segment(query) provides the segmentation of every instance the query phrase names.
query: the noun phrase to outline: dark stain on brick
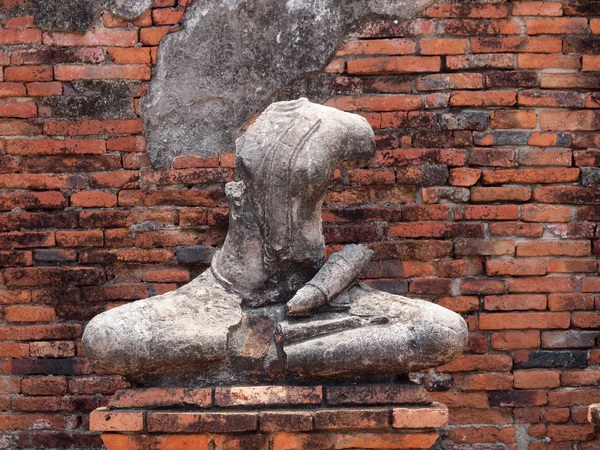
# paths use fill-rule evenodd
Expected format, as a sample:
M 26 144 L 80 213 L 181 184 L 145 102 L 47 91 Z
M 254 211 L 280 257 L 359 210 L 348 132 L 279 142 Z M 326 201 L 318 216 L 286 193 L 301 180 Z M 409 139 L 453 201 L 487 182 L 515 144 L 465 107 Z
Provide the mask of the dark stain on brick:
M 487 73 L 486 78 L 488 88 L 520 87 L 528 87 L 530 88 L 539 86 L 538 74 L 534 71 L 492 71 Z
M 515 361 L 515 369 L 538 368 L 579 368 L 583 369 L 587 367 L 588 351 L 583 351 L 574 350 L 572 351 L 530 351 L 528 360 L 524 361 Z
M 563 49 L 564 53 L 580 53 L 585 54 L 596 55 L 600 53 L 600 37 L 566 37 L 564 41 Z
M 41 104 L 52 108 L 52 114 L 54 118 L 63 119 L 120 119 L 135 118 L 136 114 L 134 110 L 134 97 L 139 94 L 141 85 L 140 81 L 116 80 L 83 80 L 65 84 L 63 96 L 55 96 L 44 99 Z

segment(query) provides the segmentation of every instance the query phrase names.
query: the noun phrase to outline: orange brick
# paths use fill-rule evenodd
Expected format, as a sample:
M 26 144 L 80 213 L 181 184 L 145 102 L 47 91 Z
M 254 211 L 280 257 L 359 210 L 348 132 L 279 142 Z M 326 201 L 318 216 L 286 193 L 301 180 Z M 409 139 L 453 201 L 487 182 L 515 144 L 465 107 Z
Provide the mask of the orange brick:
M 183 17 L 184 11 L 183 9 L 156 9 L 152 11 L 152 20 L 155 25 L 174 25 L 179 23 Z
M 496 332 L 492 333 L 491 342 L 492 348 L 496 350 L 508 350 L 531 349 L 536 349 L 541 347 L 541 338 L 540 331 L 531 331 L 510 331 Z
M 548 276 L 546 277 L 513 278 L 508 280 L 508 288 L 509 292 L 523 293 L 530 292 L 534 293 L 541 292 L 576 292 L 578 281 L 575 277 Z
M 448 423 L 449 417 L 448 408 L 441 404 L 434 404 L 430 407 L 412 408 L 393 408 L 393 427 L 400 429 L 420 429 L 446 427 Z
M 550 242 L 525 242 L 517 244 L 517 256 L 527 257 L 540 256 L 575 256 L 579 257 L 584 256 L 589 256 L 591 253 L 591 245 L 589 241 L 554 242 Z
M 545 1 L 529 1 L 527 2 L 515 2 L 513 5 L 513 15 L 518 16 L 560 16 L 563 14 L 562 3 Z
M 564 329 L 569 327 L 570 321 L 570 314 L 565 312 L 536 312 L 526 313 L 520 312 L 518 313 L 505 313 L 483 314 L 479 315 L 479 325 L 481 330 L 517 330 L 540 329 Z
M 550 389 L 560 387 L 560 372 L 548 370 L 530 370 L 526 371 L 522 370 L 514 371 L 514 387 L 517 389 Z
M 53 322 L 56 318 L 54 307 L 38 306 L 28 306 L 10 306 L 5 309 L 5 317 L 7 321 L 12 322 Z
M 138 41 L 137 30 L 132 30 L 97 29 L 89 31 L 84 34 L 80 34 L 63 32 L 48 32 L 44 33 L 43 42 L 45 46 L 58 46 L 65 47 L 73 46 L 77 47 L 90 46 L 129 47 L 133 47 Z
M 441 58 L 436 56 L 430 57 L 407 57 L 401 57 L 387 58 L 383 57 L 377 58 L 364 58 L 348 61 L 347 66 L 347 73 L 355 75 L 392 74 L 414 73 L 427 72 L 439 72 L 441 68 Z
M 27 29 L 23 30 L 11 29 L 0 30 L 0 45 L 5 46 L 10 45 L 33 44 L 40 44 L 42 41 L 42 34 L 41 30 L 35 29 Z
M 542 34 L 546 35 L 551 34 L 584 34 L 589 33 L 588 20 L 585 18 L 541 18 L 539 19 L 530 19 L 526 20 L 527 34 L 532 35 L 537 35 Z
M 544 54 L 518 54 L 518 67 L 522 69 L 562 69 L 577 70 L 581 68 L 581 64 L 580 57 L 573 55 L 551 54 L 546 55 Z M 584 55 L 584 63 L 586 57 Z
M 62 83 L 58 82 L 33 82 L 26 85 L 27 95 L 31 97 L 36 97 L 55 96 L 62 95 L 63 92 Z
M 113 207 L 117 206 L 117 196 L 113 193 L 97 191 L 84 191 L 72 194 L 70 199 L 71 205 L 85 207 L 89 208 L 94 207 Z
M 520 310 L 524 311 L 529 310 L 546 310 L 546 295 L 503 295 L 501 296 L 486 296 L 484 300 L 484 308 L 489 311 L 509 311 Z
M 150 49 L 143 47 L 136 47 L 132 48 L 112 48 L 108 49 L 108 53 L 115 64 L 132 65 L 147 64 L 151 63 Z
M 140 41 L 143 45 L 152 46 L 158 46 L 163 37 L 171 32 L 179 30 L 178 28 L 167 26 L 163 26 L 161 27 L 155 27 L 143 28 L 140 32 Z
M 52 81 L 53 77 L 53 70 L 52 66 L 27 66 L 23 67 L 9 67 L 4 70 L 4 79 L 8 82 L 37 82 Z
M 124 65 L 104 66 L 62 66 L 60 65 L 55 67 L 55 75 L 57 80 L 64 81 L 71 81 L 83 79 L 126 79 L 149 80 L 151 76 L 149 66 L 137 64 Z
M 415 53 L 416 49 L 416 42 L 412 39 L 396 38 L 394 39 L 380 39 L 358 40 L 352 40 L 343 42 L 336 54 L 340 56 L 361 55 L 402 55 Z
M 204 450 L 208 450 L 208 436 L 204 434 L 188 435 L 131 435 L 112 433 L 103 433 L 102 440 L 108 450 L 134 449 L 151 448 L 170 450 L 183 449 Z
M 420 54 L 425 55 L 460 55 L 466 53 L 467 39 L 423 39 L 419 42 Z
M 521 210 L 522 220 L 529 222 L 571 222 L 573 214 L 570 208 L 565 206 L 543 205 L 524 205 Z
M 457 91 L 452 93 L 450 100 L 450 105 L 460 107 L 470 106 L 473 107 L 496 106 L 511 106 L 516 104 L 516 92 L 500 91 L 481 91 L 477 92 L 461 91 Z
M 537 125 L 537 115 L 535 111 L 515 110 L 501 110 L 497 111 L 493 111 L 491 115 L 491 127 L 499 129 L 534 129 Z
M 105 408 L 100 408 L 92 412 L 90 416 L 90 431 L 107 432 L 133 432 L 142 431 L 144 428 L 143 412 L 134 412 L 110 411 Z

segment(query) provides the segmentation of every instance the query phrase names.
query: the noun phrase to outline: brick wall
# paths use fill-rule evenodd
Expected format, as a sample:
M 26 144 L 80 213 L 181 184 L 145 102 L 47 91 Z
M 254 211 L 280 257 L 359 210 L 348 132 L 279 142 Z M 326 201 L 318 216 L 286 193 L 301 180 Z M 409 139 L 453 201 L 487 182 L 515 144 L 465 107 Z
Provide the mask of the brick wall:
M 600 450 L 594 429 L 585 419 L 586 404 L 600 401 L 600 351 L 594 349 L 600 323 L 600 280 L 597 276 L 600 247 L 600 168 L 600 2 L 539 2 L 434 4 L 413 22 L 375 21 L 350 37 L 326 71 L 333 75 L 331 105 L 366 116 L 377 132 L 379 150 L 371 168 L 341 168 L 326 199 L 325 228 L 328 243 L 364 242 L 376 250 L 376 258 L 364 275 L 370 284 L 388 291 L 431 300 L 464 314 L 472 331 L 467 354 L 427 378 L 435 400 L 450 405 L 451 423 L 443 448 L 495 450 Z M 174 289 L 202 272 L 226 233 L 227 211 L 222 185 L 232 177 L 233 155 L 207 159 L 179 157 L 172 170 L 155 171 L 150 167 L 137 111 L 163 34 L 177 29 L 183 12 L 182 0 L 156 0 L 153 10 L 131 23 L 107 14 L 86 36 L 38 30 L 29 16 L 4 20 L 0 34 L 0 352 L 0 448 L 100 448 L 100 438 L 87 432 L 89 411 L 107 402 L 111 393 L 127 384 L 115 376 L 95 375 L 81 351 L 79 340 L 85 321 L 106 308 Z

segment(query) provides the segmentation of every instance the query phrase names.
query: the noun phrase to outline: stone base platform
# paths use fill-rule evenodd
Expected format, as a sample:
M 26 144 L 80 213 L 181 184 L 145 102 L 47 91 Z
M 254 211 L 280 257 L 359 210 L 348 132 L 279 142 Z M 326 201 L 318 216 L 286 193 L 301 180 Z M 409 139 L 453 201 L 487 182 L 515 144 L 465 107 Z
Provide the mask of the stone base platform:
M 103 433 L 102 438 L 108 450 L 310 450 L 343 449 L 430 449 L 438 438 L 437 429 L 448 424 L 448 410 L 444 405 L 433 403 L 423 386 L 408 384 L 380 384 L 375 385 L 329 386 L 278 386 L 191 388 L 158 388 L 125 390 L 117 392 L 108 407 L 95 410 L 91 415 L 90 430 Z

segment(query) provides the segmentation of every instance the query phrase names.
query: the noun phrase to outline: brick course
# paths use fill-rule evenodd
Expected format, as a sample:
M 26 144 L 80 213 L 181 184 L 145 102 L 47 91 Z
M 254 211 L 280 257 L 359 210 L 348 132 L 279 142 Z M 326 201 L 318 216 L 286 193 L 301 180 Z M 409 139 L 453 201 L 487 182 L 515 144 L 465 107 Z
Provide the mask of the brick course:
M 600 354 L 594 347 L 598 338 L 600 294 L 597 259 L 600 254 L 600 171 L 600 1 L 517 1 L 504 3 L 435 3 L 412 21 L 377 20 L 350 34 L 325 72 L 332 76 L 330 105 L 363 115 L 375 129 L 379 151 L 369 167 L 340 167 L 325 200 L 324 219 L 329 253 L 347 242 L 361 241 L 376 250 L 375 258 L 363 275 L 369 285 L 404 295 L 431 300 L 464 314 L 472 331 L 467 353 L 439 370 L 440 378 L 425 376 L 424 383 L 450 407 L 450 424 L 445 438 L 451 448 L 517 449 L 514 425 L 519 423 L 519 450 L 594 450 L 598 444 L 592 427 L 586 423 L 586 405 L 600 401 L 597 376 Z M 175 289 L 206 269 L 213 248 L 221 245 L 227 229 L 227 205 L 222 186 L 232 177 L 234 155 L 225 153 L 218 158 L 178 157 L 170 170 L 153 170 L 146 154 L 138 103 L 148 86 L 161 37 L 180 28 L 182 12 L 190 0 L 155 0 L 153 10 L 131 23 L 107 13 L 86 35 L 38 30 L 30 17 L 13 18 L 1 24 L 0 41 L 0 371 L 0 440 L 16 448 L 99 448 L 100 436 L 89 432 L 88 412 L 108 403 L 113 393 L 126 385 L 120 378 L 94 374 L 79 344 L 84 323 L 103 309 Z M 305 416 L 262 419 L 269 432 L 276 422 L 288 424 L 275 440 L 276 448 L 363 447 L 373 436 L 307 435 Z M 64 115 L 86 96 L 77 95 L 76 83 L 99 83 L 110 88 L 116 81 L 132 88 L 107 111 L 92 103 L 82 118 Z M 350 402 L 395 396 L 393 392 L 365 392 Z M 189 448 L 207 446 L 206 436 L 184 441 Z M 261 445 L 222 440 L 233 447 Z M 204 393 L 193 401 L 205 403 Z

